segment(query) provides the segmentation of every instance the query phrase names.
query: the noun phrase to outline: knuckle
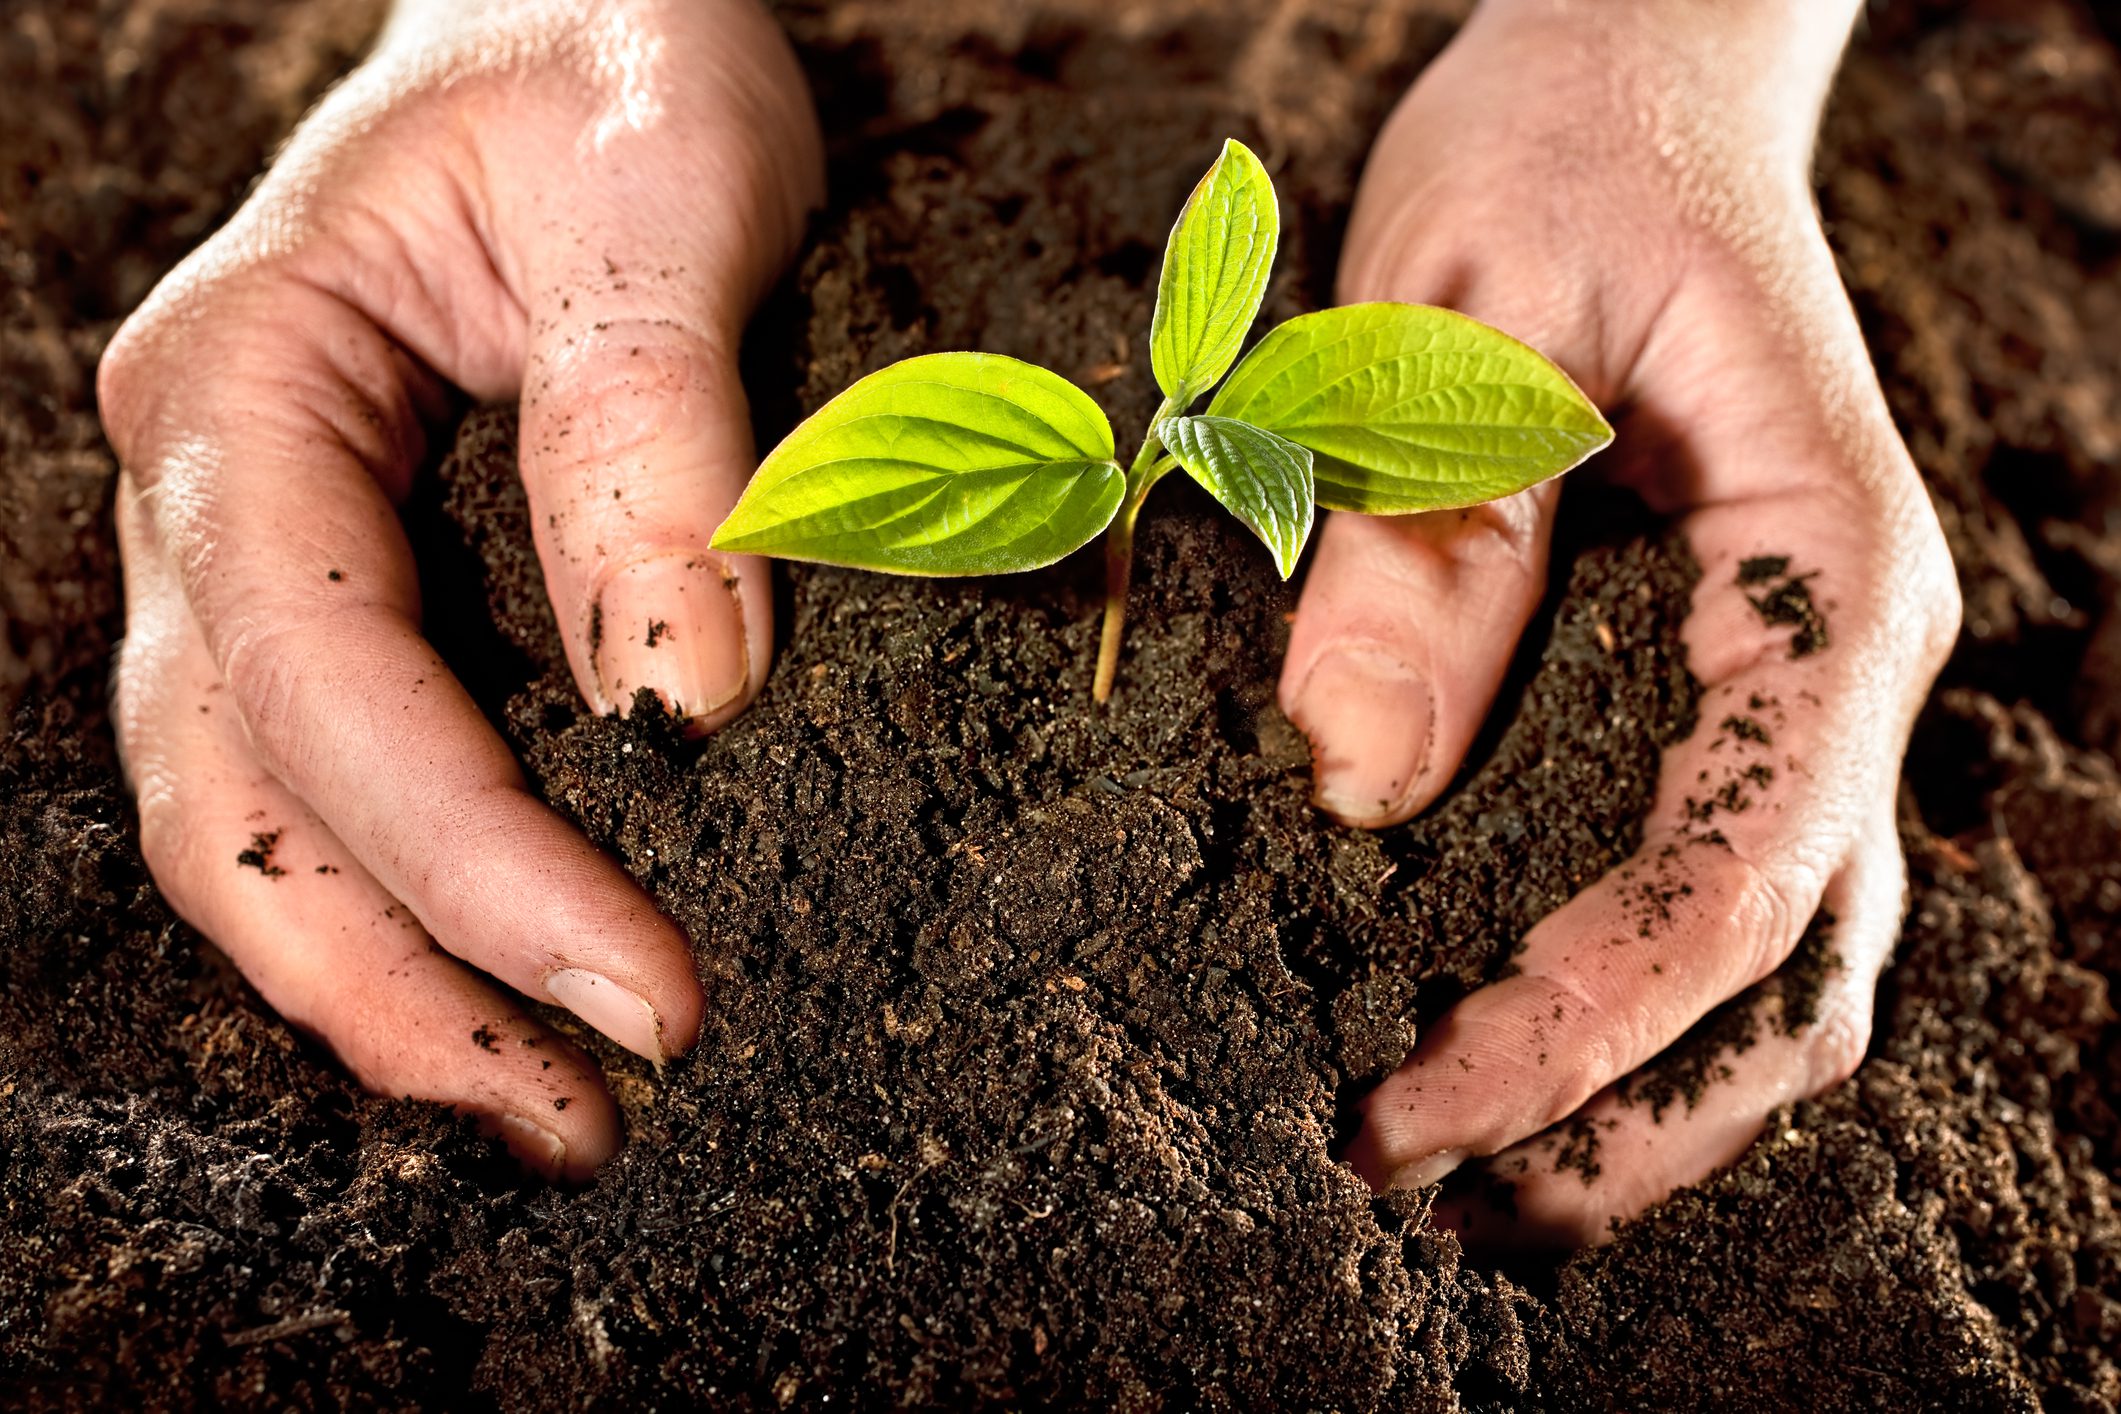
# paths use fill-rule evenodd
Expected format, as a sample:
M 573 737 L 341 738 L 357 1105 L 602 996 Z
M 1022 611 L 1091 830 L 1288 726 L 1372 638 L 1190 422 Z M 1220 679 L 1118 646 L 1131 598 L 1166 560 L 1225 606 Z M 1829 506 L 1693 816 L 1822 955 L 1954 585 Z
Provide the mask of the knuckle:
M 1538 574 L 1549 512 L 1548 492 L 1539 487 L 1462 510 L 1436 513 L 1452 522 L 1447 541 L 1448 552 L 1459 565 L 1474 568 L 1505 567 L 1534 575 Z
M 146 381 L 142 368 L 145 358 L 144 348 L 148 338 L 142 316 L 135 316 L 122 326 L 106 348 L 98 365 L 96 393 L 100 412 L 115 441 L 120 440 L 121 429 L 128 429 L 136 422 L 140 394 Z
M 719 361 L 707 339 L 668 320 L 620 321 L 582 333 L 543 360 L 526 401 L 533 410 L 525 443 L 554 465 L 567 466 L 595 464 L 642 454 L 671 436 L 693 429 L 711 408 Z
M 1887 472 L 1873 479 L 1879 484 L 1870 506 L 1863 508 L 1864 521 L 1882 526 L 1880 573 L 1889 601 L 1885 614 L 1913 649 L 1922 668 L 1931 678 L 1940 670 L 1957 641 L 1963 620 L 1963 597 L 1950 545 L 1919 470 L 1894 433 Z
M 137 463 L 149 439 L 149 430 L 171 391 L 165 352 L 176 319 L 171 310 L 176 300 L 153 298 L 124 322 L 103 352 L 96 371 L 97 411 L 108 437 L 119 458 L 145 487 L 153 483 L 153 467 Z
M 225 233 L 209 241 L 159 283 L 119 327 L 99 360 L 96 379 L 97 408 L 121 461 L 130 458 L 158 409 L 171 403 L 179 380 L 210 362 L 197 356 L 197 345 L 211 325 L 210 314 L 228 303 L 228 290 L 241 263 Z
M 1742 856 L 1734 856 L 1738 884 L 1731 911 L 1734 944 L 1739 950 L 1740 985 L 1751 985 L 1775 971 L 1796 945 L 1810 911 L 1799 907 L 1796 885 L 1782 871 L 1765 867 Z
M 204 834 L 190 816 L 190 801 L 181 781 L 167 771 L 159 768 L 141 773 L 135 784 L 142 856 L 153 879 L 175 912 L 188 919 L 197 918 L 198 881 L 206 877 L 201 841 Z
M 1871 1026 L 1867 1008 L 1840 1007 L 1821 1019 L 1806 1043 L 1807 1061 L 1806 1094 L 1816 1095 L 1848 1079 L 1860 1066 L 1868 1050 Z
M 1529 1037 L 1535 1053 L 1544 1055 L 1544 1064 L 1533 1069 L 1549 1076 L 1550 1088 L 1536 1117 L 1540 1128 L 1560 1122 L 1576 1112 L 1623 1069 L 1622 1058 L 1634 1055 L 1639 1037 L 1634 1019 L 1611 1010 L 1574 972 L 1564 970 L 1544 975 Z M 1525 1137 L 1521 1134 L 1493 1135 L 1498 1147 Z M 1538 1038 L 1544 1029 L 1553 1036 L 1552 1044 L 1542 1044 Z
M 1963 594 L 1946 539 L 1932 512 L 1918 536 L 1915 573 L 1909 577 L 1921 597 L 1916 607 L 1924 665 L 1931 676 L 1940 671 L 1956 644 L 1963 624 Z
M 305 744 L 300 738 L 297 706 L 307 659 L 307 625 L 299 621 L 240 627 L 230 638 L 221 656 L 221 671 L 258 755 L 270 773 L 284 780 L 289 777 L 291 767 L 305 757 Z

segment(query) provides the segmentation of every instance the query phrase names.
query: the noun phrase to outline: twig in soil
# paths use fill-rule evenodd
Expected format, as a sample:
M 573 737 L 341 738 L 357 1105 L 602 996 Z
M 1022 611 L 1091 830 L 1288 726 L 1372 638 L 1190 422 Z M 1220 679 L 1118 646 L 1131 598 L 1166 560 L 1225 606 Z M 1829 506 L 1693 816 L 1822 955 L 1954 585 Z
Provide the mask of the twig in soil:
M 313 1311 L 228 1336 L 224 1340 L 229 1348 L 240 1348 L 272 1342 L 317 1330 L 344 1325 L 351 1320 L 350 1313 L 342 1309 L 328 1308 Z
M 734 1208 L 737 1202 L 736 1195 L 732 1195 L 699 1214 L 663 1223 L 641 1225 L 636 1231 L 641 1235 L 651 1235 L 680 1230 L 694 1226 L 720 1216 Z
M 1037 1152 L 1049 1146 L 1062 1137 L 1063 1131 L 1056 1130 L 1014 1147 L 1009 1151 L 1012 1156 L 1021 1156 Z
M 898 1220 L 897 1214 L 899 1206 L 915 1183 L 938 1165 L 931 1162 L 922 1164 L 901 1186 L 891 1203 L 888 1212 L 888 1227 L 886 1265 L 887 1273 L 895 1275 L 895 1255 Z

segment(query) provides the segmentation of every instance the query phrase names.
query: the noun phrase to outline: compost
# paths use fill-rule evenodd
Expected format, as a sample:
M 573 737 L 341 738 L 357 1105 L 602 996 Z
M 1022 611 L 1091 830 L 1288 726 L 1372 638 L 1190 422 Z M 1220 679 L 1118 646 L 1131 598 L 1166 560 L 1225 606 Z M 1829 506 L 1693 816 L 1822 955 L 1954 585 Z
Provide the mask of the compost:
M 121 608 L 92 369 L 119 318 L 231 211 L 278 138 L 372 36 L 377 9 L 345 0 L 117 0 L 11 10 L 0 34 L 0 613 L 0 1401 L 37 1407 L 969 1406 L 2111 1410 L 2121 1403 L 2121 1114 L 2121 772 L 2121 57 L 2091 6 L 1900 3 L 1875 12 L 1840 82 L 1820 156 L 1821 206 L 1893 407 L 1946 526 L 1968 603 L 1964 635 L 1920 723 L 1899 800 L 1912 892 L 1866 1063 L 1834 1091 L 1781 1113 L 1743 1159 L 1584 1254 L 1506 1259 L 1463 1251 L 1415 1195 L 1374 1198 L 1335 1158 L 1359 1096 L 1448 1002 L 1499 971 L 1526 928 L 1630 851 L 1664 745 L 1746 723 L 1698 717 L 1677 634 L 1697 572 L 1685 545 L 1584 477 L 1569 492 L 1552 588 L 1487 736 L 1446 801 L 1409 826 L 1374 834 L 1332 828 L 1308 808 L 1307 750 L 1272 701 L 1293 591 L 1201 495 L 1164 494 L 1143 522 L 1128 659 L 1111 709 L 1088 704 L 1100 595 L 1094 556 L 1009 581 L 917 582 L 798 567 L 782 575 L 776 668 L 757 706 L 706 744 L 687 743 L 648 707 L 624 723 L 589 716 L 568 679 L 534 560 L 508 409 L 474 409 L 405 512 L 426 567 L 432 631 L 553 802 L 625 863 L 694 940 L 712 1005 L 702 1044 L 663 1076 L 585 1033 L 625 1110 L 631 1140 L 591 1187 L 542 1188 L 446 1111 L 363 1095 L 168 910 L 146 875 L 111 739 L 106 684 Z M 1144 331 L 1163 235 L 1189 184 L 1227 134 L 1268 158 L 1289 214 L 1270 320 L 1321 306 L 1366 140 L 1463 9 L 1443 4 L 853 0 L 786 5 L 832 140 L 832 206 L 756 326 L 745 369 L 764 443 L 865 371 L 935 348 L 982 348 L 1036 360 L 1086 384 L 1123 428 L 1152 410 Z M 1644 1103 L 1692 1104 L 1753 1031 L 1744 1005 L 1717 1014 L 1642 1083 Z M 1832 618 L 1763 567 L 1762 602 L 1827 642 Z M 1788 1019 L 1831 958 L 1826 920 L 1778 987 Z M 264 835 L 226 867 L 274 868 Z

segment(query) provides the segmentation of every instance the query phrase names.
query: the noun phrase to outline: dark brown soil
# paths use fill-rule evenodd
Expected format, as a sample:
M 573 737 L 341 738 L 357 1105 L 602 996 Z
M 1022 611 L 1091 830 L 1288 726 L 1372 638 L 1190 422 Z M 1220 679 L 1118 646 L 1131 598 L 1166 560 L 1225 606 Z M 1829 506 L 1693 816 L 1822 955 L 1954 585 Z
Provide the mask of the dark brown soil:
M 1523 930 L 1628 850 L 1664 745 L 1697 727 L 1675 634 L 1694 576 L 1685 550 L 1578 486 L 1571 542 L 1495 729 L 1444 806 L 1379 836 L 1326 828 L 1304 805 L 1308 765 L 1270 690 L 1291 594 L 1203 499 L 1168 484 L 1144 523 L 1129 657 L 1113 712 L 1088 709 L 1095 567 L 990 583 L 911 582 L 812 569 L 784 576 L 782 653 L 758 706 L 702 747 L 647 714 L 622 725 L 585 716 L 566 677 L 530 551 L 507 413 L 476 413 L 411 515 L 432 572 L 433 625 L 551 798 L 629 865 L 695 940 L 715 1006 L 699 1051 L 664 1076 L 599 1045 L 631 1127 L 625 1153 L 583 1192 L 532 1187 L 466 1125 L 428 1106 L 370 1099 L 282 1026 L 153 893 L 114 765 L 103 686 L 118 601 L 90 370 L 118 315 L 230 209 L 274 138 L 358 46 L 374 16 L 357 4 L 115 2 L 0 16 L 0 91 L 31 121 L 0 126 L 0 700 L 15 702 L 0 775 L 0 1403 L 149 1406 L 1048 1404 L 1106 1407 L 2110 1409 L 2121 1403 L 2120 1032 L 2107 994 L 2121 956 L 2121 298 L 2121 57 L 2077 7 L 1899 5 L 1873 23 L 1829 121 L 1821 197 L 1895 408 L 1945 518 L 1969 601 L 1968 630 L 1919 731 L 1901 811 L 1915 888 L 1869 1060 L 1849 1083 L 1784 1115 L 1739 1163 L 1587 1255 L 1501 1270 L 1463 1255 L 1414 1197 L 1374 1200 L 1331 1156 L 1353 1096 L 1406 1052 L 1419 1020 L 1499 969 Z M 1142 345 L 1159 242 L 1189 182 L 1225 133 L 1270 156 L 1293 218 L 1273 315 L 1318 305 L 1366 135 L 1450 23 L 1415 6 L 913 2 L 787 6 L 834 134 L 834 210 L 757 330 L 748 373 L 766 440 L 856 376 L 906 353 L 964 345 L 1032 357 L 1091 385 L 1125 431 L 1151 410 Z M 1744 1009 L 1707 1023 L 1652 1105 L 1687 1104 L 1752 1029 Z M 1802 545 L 1755 592 L 1794 613 Z M 1774 703 L 1702 729 L 1772 733 Z M 1804 974 L 1774 984 L 1786 1024 L 1802 1015 Z

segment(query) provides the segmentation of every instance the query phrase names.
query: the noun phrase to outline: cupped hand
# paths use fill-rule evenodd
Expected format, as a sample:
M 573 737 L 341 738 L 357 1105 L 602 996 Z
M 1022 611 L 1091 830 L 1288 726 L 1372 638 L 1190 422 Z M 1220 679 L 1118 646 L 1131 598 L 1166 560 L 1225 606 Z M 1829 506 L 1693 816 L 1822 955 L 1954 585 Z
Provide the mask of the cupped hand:
M 415 565 L 395 513 L 457 388 L 478 399 L 522 399 L 521 465 L 548 590 L 581 691 L 599 710 L 624 710 L 645 687 L 704 731 L 739 711 L 764 675 L 772 634 L 765 567 L 706 547 L 755 463 L 735 354 L 744 318 L 794 246 L 822 185 L 821 146 L 804 82 L 785 40 L 755 0 L 413 1 L 397 13 L 374 55 L 308 117 L 236 218 L 169 277 L 121 330 L 101 368 L 102 415 L 122 466 L 117 511 L 128 603 L 115 715 L 151 871 L 177 911 L 220 945 L 279 1013 L 322 1039 L 367 1087 L 475 1112 L 531 1167 L 581 1178 L 616 1149 L 619 1118 L 593 1061 L 528 1014 L 523 997 L 558 1003 L 619 1045 L 659 1063 L 695 1041 L 705 1005 L 684 938 L 623 871 L 530 794 L 511 754 L 422 636 Z
M 1894 821 L 1895 786 L 1913 717 L 1957 632 L 1957 584 L 1935 515 L 1889 415 L 1813 207 L 1808 176 L 1818 112 L 1855 6 L 1761 0 L 1719 8 L 1664 2 L 1573 8 L 1545 0 L 1490 0 L 1402 102 L 1370 157 L 1345 250 L 1340 297 L 1445 303 L 1499 326 L 1552 355 L 1615 420 L 1620 439 L 1604 468 L 1678 523 L 1701 567 L 1683 645 L 1703 693 L 1697 732 L 1667 752 L 1641 851 L 1531 930 L 1508 978 L 1474 992 L 1422 1033 L 1416 1052 L 1369 1097 L 1350 1159 L 1373 1184 L 1423 1185 L 1474 1159 L 1515 1189 L 1504 1241 L 1581 1243 L 1741 1153 L 1774 1108 L 1844 1079 L 1865 1052 L 1875 987 L 1901 921 L 1904 873 Z M 1286 712 L 1313 740 L 1318 803 L 1347 823 L 1384 827 L 1433 802 L 1461 765 L 1543 591 L 1557 484 L 1485 508 L 1401 518 L 1330 517 L 1296 616 L 1280 691 Z M 1817 914 L 1837 960 L 1809 1025 L 1769 1025 L 1693 1105 L 1629 1105 L 1618 1087 L 1708 1012 L 1779 969 Z M 1597 1164 L 1559 1165 L 1561 1122 L 1597 1141 Z M 1502 1223 L 1481 1198 L 1439 1209 L 1462 1227 Z

